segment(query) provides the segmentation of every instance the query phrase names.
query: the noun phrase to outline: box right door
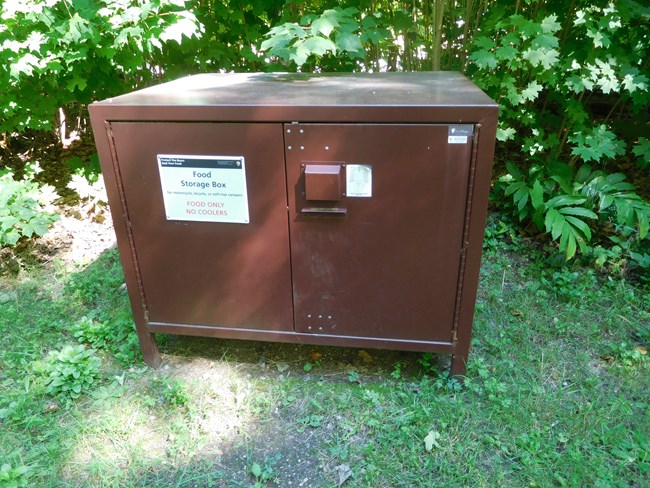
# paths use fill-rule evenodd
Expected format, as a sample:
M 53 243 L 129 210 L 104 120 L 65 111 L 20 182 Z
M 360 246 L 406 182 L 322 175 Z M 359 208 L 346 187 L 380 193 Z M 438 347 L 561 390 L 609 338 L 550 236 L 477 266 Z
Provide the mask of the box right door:
M 287 165 L 289 216 L 295 331 L 306 333 L 419 341 L 451 342 L 456 308 L 473 140 L 473 125 L 285 124 L 285 152 Z M 306 187 L 306 171 L 310 180 L 309 192 Z

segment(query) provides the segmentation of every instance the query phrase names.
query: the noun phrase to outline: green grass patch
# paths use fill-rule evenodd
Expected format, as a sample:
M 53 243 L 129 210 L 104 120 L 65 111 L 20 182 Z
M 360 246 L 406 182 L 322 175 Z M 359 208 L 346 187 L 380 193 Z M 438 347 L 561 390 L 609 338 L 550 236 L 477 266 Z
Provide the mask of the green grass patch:
M 642 486 L 650 484 L 650 359 L 650 295 L 647 289 L 582 268 L 557 268 L 515 237 L 493 231 L 484 256 L 470 363 L 464 384 L 446 375 L 447 358 L 422 354 L 170 337 L 163 346 L 163 367 L 155 372 L 141 363 L 117 252 L 111 249 L 83 270 L 37 268 L 0 282 L 0 487 L 11 486 L 159 486 L 194 487 L 335 486 L 344 479 L 345 487 L 481 486 Z

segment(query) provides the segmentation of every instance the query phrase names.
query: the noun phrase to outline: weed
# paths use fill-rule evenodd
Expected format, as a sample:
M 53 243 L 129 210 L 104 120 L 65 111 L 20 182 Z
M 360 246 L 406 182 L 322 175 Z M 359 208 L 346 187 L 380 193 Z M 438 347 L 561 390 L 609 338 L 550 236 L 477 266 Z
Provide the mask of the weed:
M 348 382 L 353 383 L 359 383 L 360 381 L 360 375 L 357 371 L 353 370 L 349 370 L 351 371 L 348 371 Z
M 153 380 L 153 384 L 154 390 L 160 394 L 160 399 L 165 404 L 180 407 L 187 407 L 190 397 L 186 387 L 182 380 L 169 378 L 168 376 L 156 376 Z
M 298 421 L 299 426 L 298 429 L 299 432 L 303 432 L 306 427 L 317 428 L 321 426 L 324 419 L 324 415 L 311 414 L 304 417 L 299 418 Z
M 252 463 L 249 469 L 250 474 L 255 478 L 255 483 L 250 488 L 263 488 L 270 482 L 278 480 L 274 470 L 277 463 L 281 458 L 280 454 L 273 456 L 267 457 L 262 464 L 256 462 Z
M 580 272 L 576 271 L 572 271 L 566 268 L 561 268 L 560 270 L 554 271 L 543 271 L 541 275 L 540 282 L 551 290 L 560 298 L 566 300 L 579 300 L 589 296 L 597 290 L 598 284 L 593 270 L 587 270 Z
M 422 371 L 426 374 L 432 374 L 437 372 L 437 368 L 434 363 L 435 357 L 432 353 L 425 353 L 418 359 L 418 363 L 422 366 Z
M 101 361 L 96 355 L 94 350 L 88 349 L 82 345 L 69 345 L 58 351 L 51 351 L 42 371 L 48 375 L 47 384 L 47 393 L 69 399 L 74 399 L 79 397 L 81 393 L 91 387 L 95 382 L 99 373 Z
M 402 371 L 402 365 L 400 362 L 396 362 L 394 365 L 393 371 L 391 373 L 391 377 L 395 379 L 399 379 L 401 377 Z
M 96 349 L 106 350 L 111 353 L 124 365 L 132 365 L 139 356 L 139 346 L 138 339 L 132 319 L 125 313 L 123 312 L 113 319 L 98 320 L 95 316 L 96 314 L 92 313 L 79 319 L 72 327 L 72 333 L 80 342 L 88 344 Z
M 16 488 L 29 486 L 29 478 L 32 473 L 34 468 L 31 466 L 23 466 L 13 467 L 9 464 L 2 464 L 0 467 L 0 488 Z
M 646 348 L 642 346 L 631 344 L 627 342 L 621 342 L 613 347 L 610 354 L 614 361 L 625 367 L 633 367 L 648 363 L 649 360 Z

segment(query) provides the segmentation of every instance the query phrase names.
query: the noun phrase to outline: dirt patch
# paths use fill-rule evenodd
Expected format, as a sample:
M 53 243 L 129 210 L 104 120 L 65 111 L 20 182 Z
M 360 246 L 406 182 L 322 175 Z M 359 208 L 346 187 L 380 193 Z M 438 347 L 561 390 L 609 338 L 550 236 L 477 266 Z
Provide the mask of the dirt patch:
M 74 269 L 92 262 L 108 249 L 116 245 L 115 237 L 109 208 L 102 208 L 100 213 L 93 214 L 92 218 L 80 218 L 77 210 L 68 209 L 60 213 L 60 219 L 52 225 L 49 231 L 42 237 L 21 242 L 14 248 L 0 248 L 0 275 L 5 274 L 18 275 L 22 269 L 37 265 L 43 266 L 47 270 L 52 270 L 57 265 L 67 269 Z

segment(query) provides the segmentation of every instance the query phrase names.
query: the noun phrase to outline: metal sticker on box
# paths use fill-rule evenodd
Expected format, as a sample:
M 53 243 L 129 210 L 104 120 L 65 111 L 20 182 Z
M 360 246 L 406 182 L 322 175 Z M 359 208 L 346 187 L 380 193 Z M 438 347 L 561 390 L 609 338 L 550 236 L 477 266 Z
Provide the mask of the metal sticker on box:
M 473 125 L 464 124 L 462 125 L 450 125 L 448 129 L 448 144 L 464 144 L 468 142 L 468 138 L 473 135 Z
M 372 197 L 372 165 L 354 164 L 348 164 L 346 167 L 346 195 L 349 197 Z
M 157 157 L 164 203 L 167 220 L 176 220 L 249 224 L 249 215 L 244 156 L 221 156 L 175 155 L 159 154 Z

